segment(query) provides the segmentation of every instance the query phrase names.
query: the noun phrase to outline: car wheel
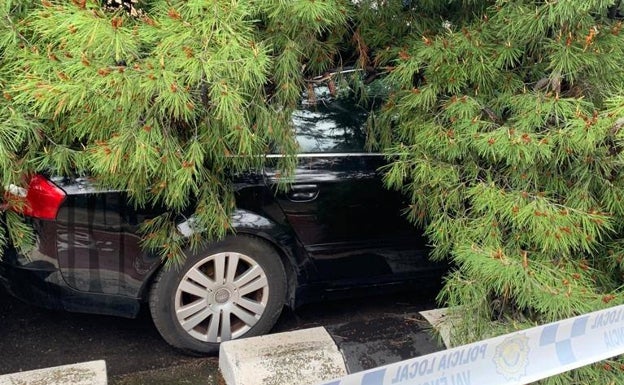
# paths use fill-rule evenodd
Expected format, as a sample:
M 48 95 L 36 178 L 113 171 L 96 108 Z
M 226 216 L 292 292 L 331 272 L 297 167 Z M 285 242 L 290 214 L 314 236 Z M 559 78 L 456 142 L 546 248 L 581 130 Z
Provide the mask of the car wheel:
M 157 277 L 150 293 L 150 309 L 154 323 L 162 336 L 172 346 L 191 354 L 217 354 L 220 342 L 267 333 L 273 327 L 283 308 L 286 296 L 286 274 L 278 254 L 273 248 L 261 240 L 245 236 L 233 236 L 209 246 L 200 252 L 189 254 L 181 268 L 163 268 Z

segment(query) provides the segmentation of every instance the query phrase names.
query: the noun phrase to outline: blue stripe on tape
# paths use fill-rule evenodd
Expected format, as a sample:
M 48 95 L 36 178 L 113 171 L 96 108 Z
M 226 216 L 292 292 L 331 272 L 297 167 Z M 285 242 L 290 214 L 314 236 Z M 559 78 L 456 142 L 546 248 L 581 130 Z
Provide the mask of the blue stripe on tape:
M 383 382 L 385 375 L 386 369 L 383 369 L 372 372 L 366 373 L 363 377 L 361 383 L 361 385 L 379 385 L 383 384 Z
M 336 381 L 335 381 L 328 383 L 322 385 L 340 385 L 340 382 L 342 381 L 338 380 Z
M 570 364 L 576 361 L 576 358 L 573 352 L 572 344 L 570 339 L 569 339 L 556 343 L 556 352 L 559 360 L 562 365 Z
M 585 334 L 586 332 L 587 323 L 590 317 L 586 316 L 575 320 L 572 327 L 571 336 L 572 338 L 579 337 Z
M 539 345 L 543 347 L 544 346 L 552 344 L 556 342 L 556 338 L 557 332 L 559 325 L 557 324 L 551 324 L 553 325 L 549 325 L 544 328 L 541 334 L 540 341 Z

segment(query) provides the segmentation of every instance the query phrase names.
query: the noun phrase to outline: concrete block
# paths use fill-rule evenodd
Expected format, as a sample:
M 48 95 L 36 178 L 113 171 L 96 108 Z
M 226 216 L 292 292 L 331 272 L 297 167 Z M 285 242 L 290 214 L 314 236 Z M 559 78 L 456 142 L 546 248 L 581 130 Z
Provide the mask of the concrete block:
M 452 323 L 448 316 L 448 308 L 440 308 L 419 312 L 433 327 L 440 335 L 444 343 L 447 348 L 451 348 L 450 334 L 452 326 Z
M 346 375 L 347 373 L 342 355 L 328 332 L 322 327 L 313 328 L 230 341 L 222 343 L 220 347 L 219 367 L 227 385 L 284 385 L 288 384 L 307 385 L 312 385 Z
M 107 385 L 107 374 L 105 361 L 91 361 L 93 362 L 80 363 L 76 364 L 36 370 L 3 375 L 0 375 L 0 385 Z

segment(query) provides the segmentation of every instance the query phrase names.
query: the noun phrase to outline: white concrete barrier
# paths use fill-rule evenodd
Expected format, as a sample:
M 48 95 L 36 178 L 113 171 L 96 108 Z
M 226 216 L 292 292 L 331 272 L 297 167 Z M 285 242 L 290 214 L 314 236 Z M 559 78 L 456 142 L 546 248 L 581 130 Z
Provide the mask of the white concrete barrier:
M 451 348 L 451 340 L 450 335 L 452 327 L 452 321 L 448 319 L 448 308 L 440 308 L 424 311 L 419 312 L 432 326 L 439 334 L 444 344 L 447 348 Z
M 223 342 L 220 347 L 219 366 L 222 374 L 227 385 L 286 385 L 290 384 L 305 385 L 312 385 L 316 383 L 347 374 L 343 358 L 332 338 L 323 327 L 314 328 Z
M 105 361 L 93 361 L 83 363 L 42 369 L 3 375 L 0 375 L 0 385 L 77 385 L 107 385 L 107 374 Z

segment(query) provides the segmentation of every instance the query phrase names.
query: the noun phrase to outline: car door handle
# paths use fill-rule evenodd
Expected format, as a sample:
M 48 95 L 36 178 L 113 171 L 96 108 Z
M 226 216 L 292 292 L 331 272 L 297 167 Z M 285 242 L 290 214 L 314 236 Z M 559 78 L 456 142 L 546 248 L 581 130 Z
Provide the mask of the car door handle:
M 300 185 L 293 185 L 290 189 L 287 194 L 288 199 L 293 202 L 301 202 L 301 203 L 313 201 L 318 197 L 319 193 L 319 187 L 315 184 L 302 184 Z

